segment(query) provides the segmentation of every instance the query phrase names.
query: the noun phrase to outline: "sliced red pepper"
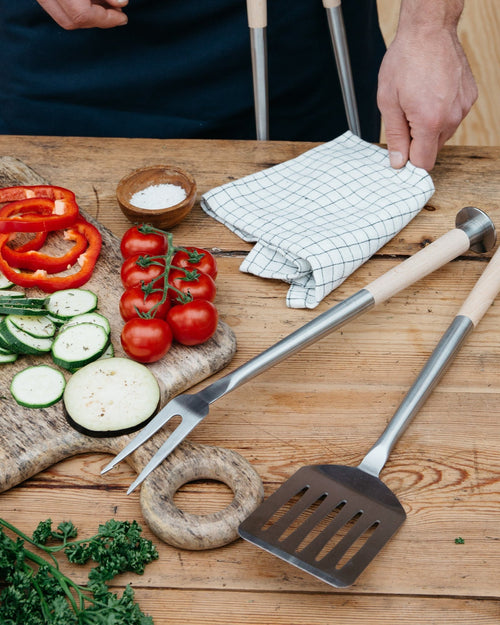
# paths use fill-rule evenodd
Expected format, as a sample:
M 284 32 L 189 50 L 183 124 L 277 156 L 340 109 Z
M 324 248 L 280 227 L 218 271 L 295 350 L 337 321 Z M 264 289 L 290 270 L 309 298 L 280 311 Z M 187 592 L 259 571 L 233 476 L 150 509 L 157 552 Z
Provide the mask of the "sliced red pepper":
M 91 276 L 101 250 L 102 238 L 98 229 L 84 219 L 80 217 L 71 229 L 83 235 L 88 240 L 88 247 L 79 257 L 77 262 L 80 266 L 79 270 L 72 274 L 63 276 L 55 275 L 49 275 L 45 269 L 38 269 L 31 273 L 11 267 L 4 257 L 4 249 L 9 238 L 9 234 L 0 234 L 0 271 L 13 283 L 26 288 L 35 287 L 49 293 L 68 288 L 78 288 L 87 282 Z
M 74 227 L 63 231 L 57 231 L 63 235 L 66 240 L 75 241 L 75 245 L 62 256 L 54 256 L 43 253 L 36 250 L 20 251 L 20 248 L 14 249 L 5 244 L 2 249 L 2 255 L 5 260 L 11 267 L 34 270 L 41 269 L 46 271 L 51 274 L 62 272 L 74 265 L 78 258 L 88 248 L 88 242 L 86 236 L 80 232 Z
M 74 193 L 67 189 L 50 185 L 7 187 L 0 190 L 0 203 L 9 202 L 0 211 L 0 233 L 13 232 L 35 232 L 62 229 L 72 225 L 78 217 L 79 212 Z
M 0 203 L 3 203 L 32 198 L 44 198 L 52 200 L 59 199 L 74 199 L 75 197 L 74 193 L 66 188 L 53 185 L 20 185 L 16 186 L 6 187 L 0 188 Z
M 41 232 L 34 233 L 34 237 L 23 244 L 16 247 L 14 245 L 13 247 L 17 252 L 22 253 L 27 252 L 31 250 L 38 250 L 42 247 L 45 242 L 48 235 L 48 231 L 39 231 Z M 17 235 L 13 234 L 10 236 L 14 237 Z

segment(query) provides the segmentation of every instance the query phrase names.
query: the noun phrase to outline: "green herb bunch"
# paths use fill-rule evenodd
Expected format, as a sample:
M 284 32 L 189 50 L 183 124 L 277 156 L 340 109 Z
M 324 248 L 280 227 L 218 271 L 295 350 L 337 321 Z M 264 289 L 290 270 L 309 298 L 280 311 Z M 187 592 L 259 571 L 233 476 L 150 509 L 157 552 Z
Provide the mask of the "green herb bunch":
M 121 597 L 110 591 L 106 583 L 119 574 L 125 572 L 143 573 L 145 565 L 158 558 L 158 553 L 153 543 L 141 536 L 142 528 L 135 522 L 110 520 L 98 528 L 98 533 L 89 539 L 76 540 L 77 530 L 72 522 L 63 522 L 53 531 L 51 519 L 40 522 L 31 538 L 6 521 L 0 518 L 0 582 L 4 587 L 0 594 L 0 625 L 152 625 L 152 618 L 145 615 L 134 601 L 134 594 L 131 586 L 127 585 Z M 55 554 L 64 551 L 70 563 L 84 564 L 92 560 L 97 565 L 90 570 L 86 586 L 77 584 L 61 572 Z M 43 552 L 43 556 L 27 548 L 26 543 Z

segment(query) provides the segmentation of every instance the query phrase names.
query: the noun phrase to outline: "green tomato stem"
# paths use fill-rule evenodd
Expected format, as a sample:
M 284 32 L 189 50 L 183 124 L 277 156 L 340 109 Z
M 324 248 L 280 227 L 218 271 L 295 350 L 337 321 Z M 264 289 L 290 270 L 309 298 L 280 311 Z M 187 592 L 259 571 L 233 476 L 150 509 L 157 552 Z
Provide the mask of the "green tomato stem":
M 148 283 L 152 287 L 149 293 L 163 291 L 161 299 L 155 304 L 151 308 L 148 312 L 139 315 L 144 318 L 154 318 L 158 308 L 164 304 L 168 297 L 168 291 L 170 290 L 177 293 L 182 302 L 187 303 L 193 299 L 184 293 L 179 289 L 169 284 L 168 278 L 172 269 L 181 269 L 187 274 L 188 270 L 172 265 L 172 259 L 175 253 L 179 248 L 174 247 L 173 242 L 173 237 L 172 233 L 160 230 L 148 225 L 146 233 L 160 233 L 167 238 L 167 250 L 165 255 L 160 255 L 148 257 L 149 260 L 158 262 L 152 262 L 148 264 L 163 265 L 163 272 Z M 161 288 L 154 288 L 154 283 L 163 280 L 163 284 Z

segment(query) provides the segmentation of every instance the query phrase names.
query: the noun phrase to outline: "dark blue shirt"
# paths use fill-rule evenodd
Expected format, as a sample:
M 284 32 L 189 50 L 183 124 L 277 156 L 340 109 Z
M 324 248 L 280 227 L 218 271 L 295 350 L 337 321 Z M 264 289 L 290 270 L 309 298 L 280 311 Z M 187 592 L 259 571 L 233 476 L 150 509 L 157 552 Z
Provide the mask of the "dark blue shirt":
M 131 0 L 127 9 L 128 25 L 107 30 L 95 29 L 65 31 L 33 0 L 10 0 L 2 3 L 0 11 L 0 133 L 48 135 L 254 139 L 255 133 L 250 49 L 245 0 Z M 270 102 L 270 139 L 324 141 L 340 135 L 347 126 L 325 11 L 320 0 L 269 0 L 267 28 Z M 377 72 L 385 49 L 378 25 L 376 0 L 345 0 L 342 6 L 348 39 L 363 136 L 366 140 L 377 141 L 379 137 L 379 117 L 376 105 Z

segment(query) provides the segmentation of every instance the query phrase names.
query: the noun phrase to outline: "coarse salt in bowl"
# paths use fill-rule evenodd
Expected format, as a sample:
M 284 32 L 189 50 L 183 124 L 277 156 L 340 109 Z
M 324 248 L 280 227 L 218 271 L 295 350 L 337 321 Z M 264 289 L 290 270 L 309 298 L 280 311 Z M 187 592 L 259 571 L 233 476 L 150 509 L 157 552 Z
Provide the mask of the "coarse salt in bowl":
M 171 207 L 181 202 L 186 198 L 187 194 L 183 187 L 172 183 L 163 183 L 151 185 L 134 193 L 129 202 L 135 207 L 152 210 Z
M 118 184 L 116 194 L 118 203 L 125 216 L 134 223 L 149 223 L 164 230 L 170 228 L 185 218 L 192 208 L 196 199 L 196 184 L 194 178 L 187 172 L 177 167 L 168 165 L 155 165 L 135 170 L 123 178 Z

